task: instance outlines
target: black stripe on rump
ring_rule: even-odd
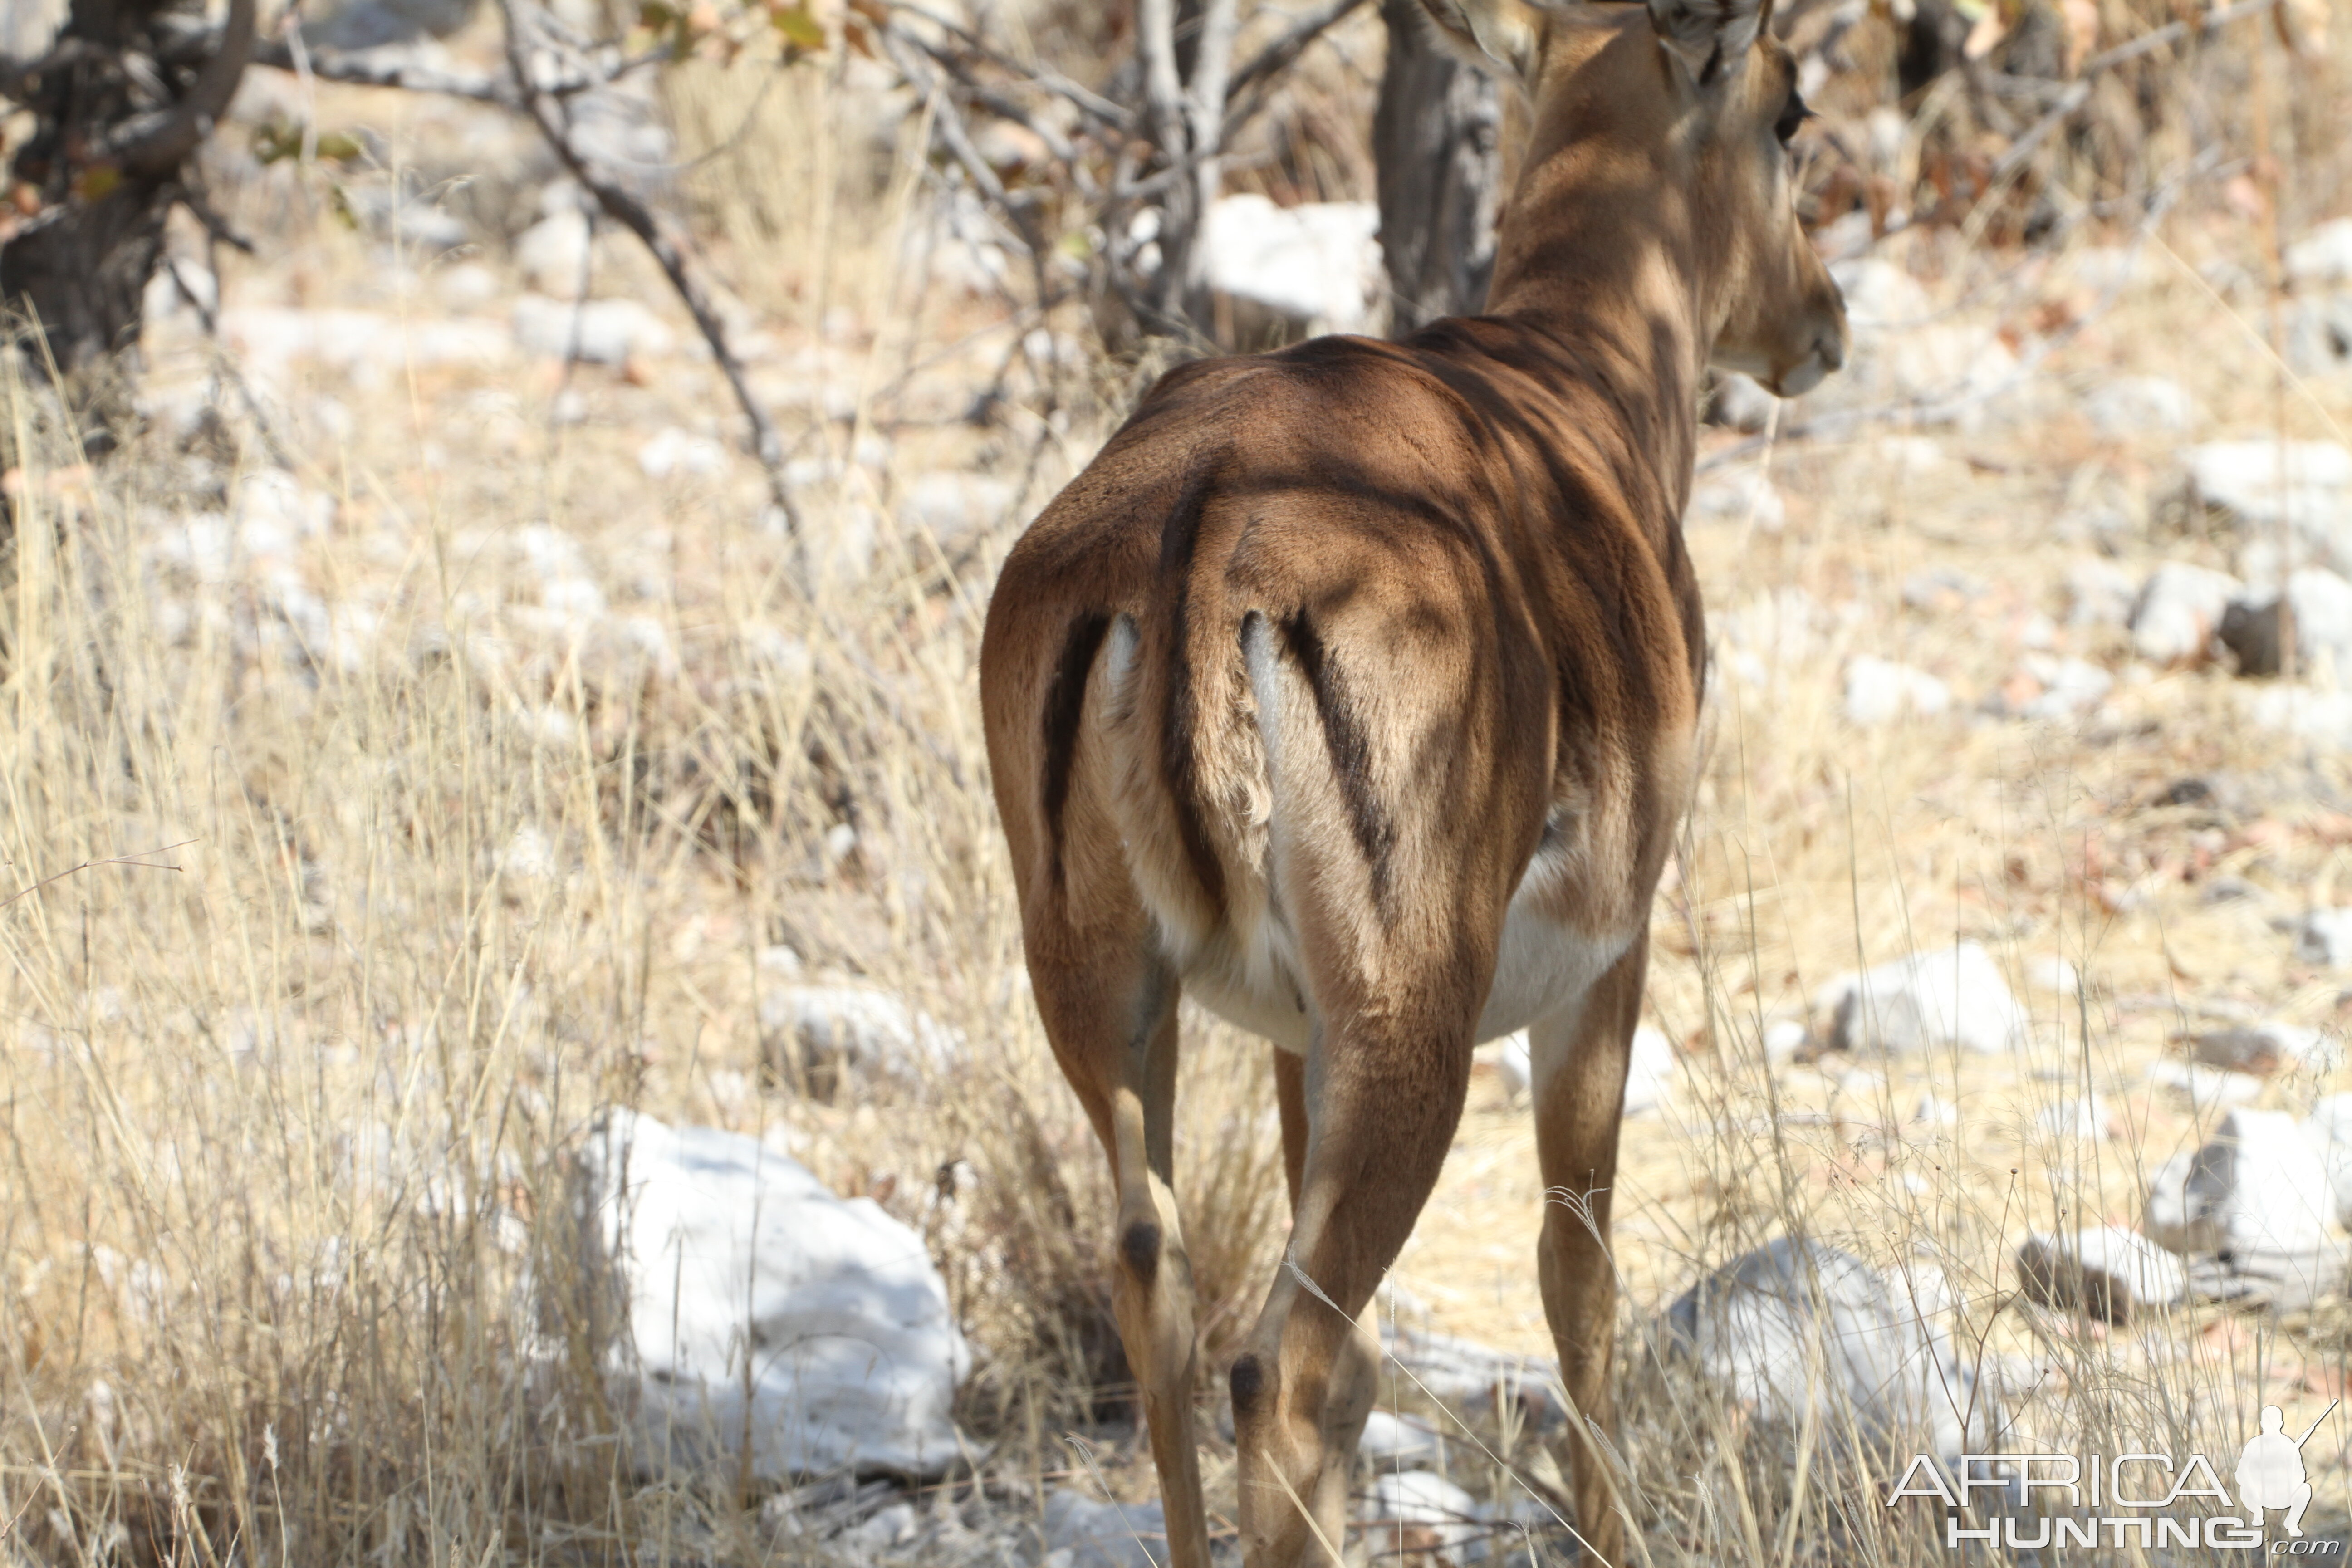
[[[1348,696],[1345,682],[1303,609],[1294,613],[1282,623],[1286,642],[1313,691],[1329,756],[1349,815],[1353,834],[1369,867],[1375,903],[1384,907],[1388,899],[1395,829],[1374,791],[1369,739]]]
[[[1167,621],[1166,700],[1162,714],[1162,763],[1181,838],[1189,865],[1211,904],[1222,910],[1226,900],[1223,868],[1202,824],[1194,741],[1199,721],[1189,647],[1192,565],[1213,480],[1213,466],[1196,462],[1163,527],[1160,564],[1160,580],[1174,590]]]
[[[1090,671],[1110,624],[1109,615],[1091,610],[1072,620],[1047,692],[1043,724],[1045,752],[1042,799],[1050,858],[1050,873],[1054,885],[1060,886],[1064,879],[1062,818],[1069,793],[1076,748]]]

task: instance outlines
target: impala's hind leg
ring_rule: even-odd
[[[1031,978],[1056,1057],[1111,1159],[1119,1197],[1114,1247],[1114,1309],[1129,1366],[1138,1380],[1165,1510],[1170,1568],[1208,1568],[1205,1519],[1193,1428],[1192,1394],[1198,1372],[1192,1279],[1172,1189],[1171,1128],[1177,1052],[1177,984],[1174,974],[1150,952],[1139,920],[1128,960],[1102,956],[1118,942],[1072,943],[1068,951],[1095,950],[1091,962],[1057,963],[1031,942]]]
[[[1538,1156],[1548,1194],[1538,1254],[1541,1292],[1571,1407],[1567,1447],[1577,1526],[1591,1553],[1610,1563],[1620,1560],[1623,1521],[1607,1459],[1592,1432],[1615,1435],[1612,1373],[1617,1281],[1607,1243],[1630,1043],[1638,1023],[1646,969],[1646,933],[1588,992],[1583,1002],[1534,1026],[1531,1034]]]
[[[1245,1560],[1253,1567],[1323,1560],[1318,1532],[1334,1548],[1343,1545],[1350,1468],[1358,1438],[1375,1399],[1381,1354],[1369,1309],[1375,1288],[1410,1232],[1449,1148],[1466,1088],[1473,1016],[1350,1022],[1342,1032],[1319,1032],[1306,1066],[1307,1102],[1313,1109],[1289,1248],[1253,1334],[1232,1371],[1232,1394],[1240,1460],[1240,1512]]]

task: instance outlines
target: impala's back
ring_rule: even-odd
[[[1688,794],[1704,658],[1700,606],[1678,525],[1691,475],[1699,378],[1711,357],[1793,395],[1842,361],[1843,305],[1792,217],[1785,146],[1804,112],[1760,7],[1690,0],[1586,12],[1431,0],[1436,25],[1520,76],[1535,105],[1531,143],[1502,235],[1488,315],[1441,321],[1401,344],[1336,338],[1175,371],[1015,546],[992,601],[981,659],[988,746],[1021,895],[1029,963],[1046,1029],[1118,1173],[1117,1308],[1143,1391],[1177,1563],[1206,1563],[1190,1414],[1196,1368],[1180,1223],[1168,1185],[1176,997],[1184,992],[1276,1044],[1298,1269],[1279,1277],[1233,1377],[1244,1550],[1251,1562],[1296,1562],[1319,1528],[1336,1545],[1378,1351],[1356,1319],[1420,1210],[1457,1122],[1475,1041],[1524,1026],[1534,1042],[1538,1143],[1548,1184],[1583,1193],[1604,1227],[1627,1044],[1639,1012],[1650,900]],[[1547,1225],[1536,1258],[1570,1398],[1605,1426],[1613,1287],[1593,1228]],[[1570,1452],[1580,1531],[1611,1558],[1622,1526],[1602,1468],[1580,1443]]]

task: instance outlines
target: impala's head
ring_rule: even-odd
[[[1506,224],[1492,295],[1494,309],[1575,289],[1614,268],[1649,267],[1660,245],[1697,303],[1709,362],[1751,374],[1785,396],[1807,391],[1844,361],[1846,328],[1843,299],[1794,216],[1790,142],[1807,116],[1790,51],[1768,32],[1773,0],[1647,0],[1646,5],[1537,4],[1529,0],[1423,0],[1439,30],[1515,75],[1528,91],[1534,117],[1525,168]],[[1637,299],[1659,279],[1619,273]]]

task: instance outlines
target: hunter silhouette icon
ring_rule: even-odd
[[[2291,1438],[2284,1432],[2284,1413],[2277,1405],[2265,1405],[2261,1412],[2261,1431],[2245,1444],[2234,1475],[2241,1498],[2253,1525],[2261,1526],[2266,1509],[2287,1509],[2286,1527],[2290,1537],[2302,1538],[2301,1520],[2312,1496],[2300,1449],[2339,1402],[2334,1401],[2299,1438]]]

